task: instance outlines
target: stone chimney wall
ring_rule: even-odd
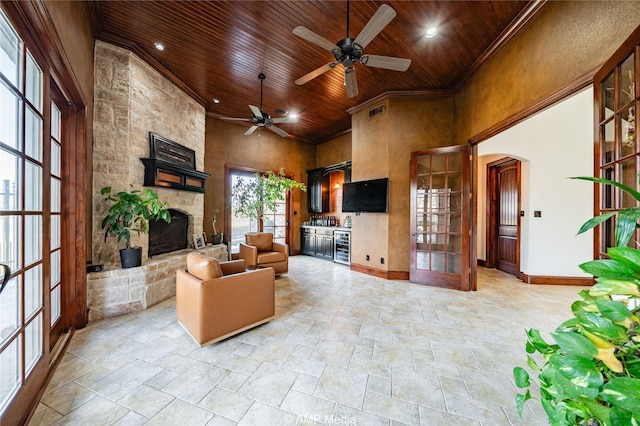
[[[155,133],[196,151],[196,170],[204,171],[205,125],[205,109],[130,51],[96,40],[94,81],[95,87],[93,165],[93,264],[104,264],[106,268],[120,267],[119,249],[124,247],[124,243],[117,244],[115,237],[108,237],[105,243],[101,224],[109,205],[100,194],[101,187],[112,186],[112,193],[127,189],[131,183],[137,189],[143,189],[144,166],[139,158],[150,157],[149,132]],[[190,215],[189,236],[203,234],[204,194],[157,187],[150,187],[158,193],[160,200],[168,202],[171,207],[182,211]],[[144,234],[139,237],[133,234],[131,240],[131,246],[141,246],[143,250],[143,265],[148,253],[148,235]]]

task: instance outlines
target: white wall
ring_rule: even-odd
[[[577,231],[582,223],[593,216],[593,184],[583,181],[566,178],[574,176],[593,176],[593,89],[589,88],[509,129],[479,144],[478,197],[478,257],[485,260],[486,234],[486,164],[504,156],[512,157],[522,161],[522,177],[521,184],[523,217],[521,223],[521,271],[530,276],[586,276],[577,265],[593,258],[593,232],[576,236]],[[541,217],[533,218],[534,210],[541,210]]]

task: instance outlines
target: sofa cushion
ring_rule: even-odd
[[[217,259],[207,256],[197,252],[192,252],[187,255],[187,271],[192,275],[203,281],[215,278],[220,278],[223,274]]]
[[[285,261],[286,257],[284,253],[280,252],[267,252],[265,253],[258,253],[257,260],[258,265],[278,262]]]
[[[246,234],[246,243],[250,245],[255,246],[259,252],[268,252],[272,251],[273,243],[273,233],[254,233],[252,234]]]

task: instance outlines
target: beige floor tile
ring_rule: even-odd
[[[300,424],[296,415],[274,407],[258,402],[256,402],[238,424],[241,426],[254,426],[277,425],[291,425]]]
[[[208,421],[212,419],[214,415],[210,412],[180,399],[175,399],[165,407],[146,423],[147,426],[183,426],[187,425],[192,426],[206,425]]]
[[[41,402],[47,406],[64,415],[69,413],[97,396],[97,393],[91,391],[75,383],[72,382],[47,392],[43,396]]]
[[[402,400],[382,395],[372,392],[367,392],[365,396],[363,410],[378,416],[387,418],[393,421],[397,421],[409,425],[418,425],[420,421],[418,405]]]
[[[151,418],[170,403],[175,397],[154,389],[148,386],[142,385],[137,388],[117,401],[121,405],[148,418]]]
[[[237,392],[255,400],[275,407],[279,406],[286,395],[289,392],[297,377],[297,373],[291,372],[275,365],[264,363],[243,385]]]
[[[62,415],[56,411],[40,402],[35,412],[29,423],[32,426],[47,426],[53,423],[62,417]]]
[[[253,399],[222,389],[216,388],[202,399],[197,405],[219,415],[237,422],[245,415],[254,402]]]
[[[336,403],[332,401],[316,397],[303,393],[292,390],[287,395],[281,404],[280,408],[289,412],[293,413],[302,418],[313,419],[318,419],[324,424],[324,419],[333,414]]]
[[[127,414],[129,410],[101,396],[94,397],[91,403],[83,405],[51,424],[56,426],[69,425],[106,425],[114,423]]]
[[[335,401],[340,404],[352,407],[358,409],[362,409],[363,399],[365,394],[367,381],[367,374],[332,365],[328,365],[321,377],[313,396]]]

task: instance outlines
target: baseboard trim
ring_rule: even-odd
[[[555,276],[531,276],[520,272],[521,280],[525,283],[529,284],[548,285],[560,285],[583,286],[591,286],[595,284],[594,279],[589,277],[577,277]]]
[[[401,271],[386,271],[378,269],[355,264],[351,264],[349,268],[353,271],[362,273],[380,278],[391,280],[409,280],[409,272]]]
[[[477,266],[484,267],[486,267],[486,260],[482,259],[477,259]]]

